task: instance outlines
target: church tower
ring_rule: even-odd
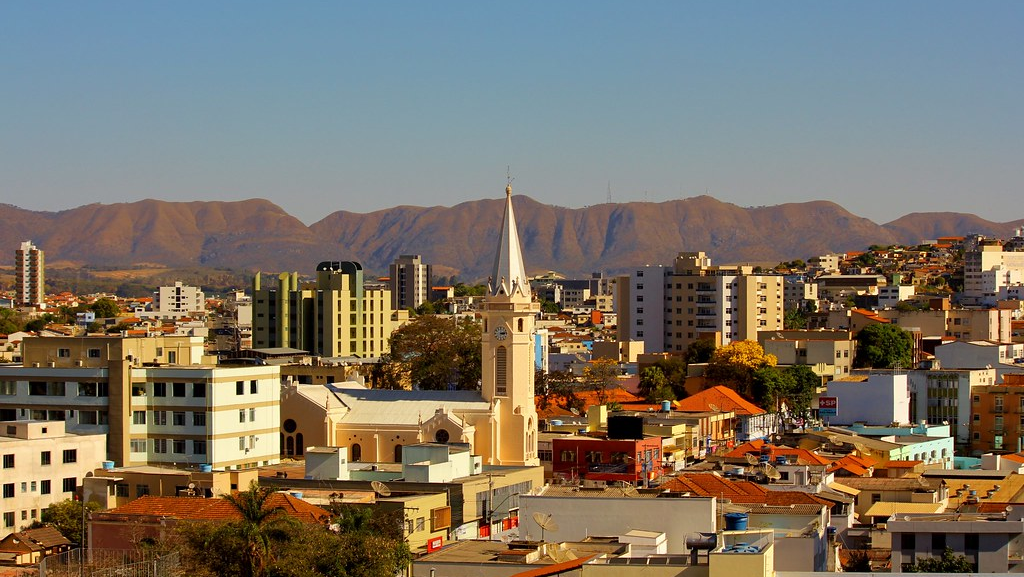
[[[510,182],[506,189],[505,208],[494,265],[482,311],[482,396],[492,404],[488,427],[489,442],[477,443],[476,451],[482,455],[485,463],[496,465],[538,465],[537,446],[538,423],[534,398],[535,356],[535,321],[540,305],[534,302],[523,260],[512,204],[512,188]]]

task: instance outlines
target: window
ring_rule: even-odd
[[[31,481],[31,492],[36,492],[37,490],[37,482],[35,481]]]
[[[17,391],[16,382],[14,381],[0,381],[0,395],[5,395],[7,396],[16,395]]]
[[[173,385],[173,397],[185,397],[185,391],[186,387],[184,382],[174,382]]]
[[[40,493],[45,495],[51,493],[51,481],[47,479],[48,480],[40,480]]]
[[[64,493],[71,492],[75,492],[77,485],[77,480],[74,476],[69,478],[64,478],[62,482],[62,489]]]
[[[57,354],[58,358],[70,358],[71,354],[70,353],[70,349],[66,348],[58,348],[57,350]]]
[[[244,381],[236,381],[236,395],[243,395],[244,393],[245,385]]]
[[[193,397],[201,398],[206,396],[206,383],[193,383]]]
[[[167,411],[153,411],[154,419],[154,424],[160,426],[165,426],[167,423]]]
[[[538,459],[542,462],[548,462],[548,463],[552,462],[553,454],[551,450],[538,449]]]
[[[245,409],[239,409],[239,421],[240,423],[244,423],[246,422],[245,415],[246,414]]]
[[[40,453],[40,464],[43,466],[47,466],[51,464],[51,455],[50,451],[44,451]]]
[[[108,397],[108,383],[79,383],[78,388],[78,392],[79,396],[100,397]]]
[[[207,451],[207,444],[205,440],[192,440],[193,448],[193,454],[198,455],[205,455]]]
[[[115,486],[115,496],[120,497],[127,498],[129,495],[129,485],[126,483],[116,483]]]
[[[137,453],[144,453],[147,451],[145,439],[130,439],[130,451]]]
[[[136,486],[136,497],[139,498],[150,494],[149,487],[148,485],[140,484]]]
[[[172,422],[174,426],[185,426],[186,423],[185,412],[181,411],[174,411],[172,417]]]
[[[872,504],[877,503],[881,501],[881,494],[879,493],[872,493],[871,496],[871,500]]]
[[[63,451],[63,463],[67,464],[70,463],[77,463],[77,449],[67,449]]]
[[[132,386],[132,397],[141,397],[146,396],[145,384],[138,384]]]
[[[239,444],[239,449],[240,451],[244,451],[246,449],[245,438],[246,437],[240,437],[238,438]]]
[[[602,462],[602,451],[588,451],[585,456],[586,463],[597,464]]]
[[[256,419],[256,409],[254,408],[250,408],[249,411],[249,421],[253,423]]]
[[[4,483],[2,490],[3,498],[13,498],[15,495],[15,483]]]
[[[201,426],[206,427],[206,412],[193,412],[193,426]]]
[[[146,425],[146,411],[133,411],[132,416],[133,414],[133,424],[138,425]]]
[[[14,512],[5,512],[3,515],[4,527],[13,527],[15,524],[15,516]]]
[[[88,349],[88,358],[93,358],[97,359],[101,358],[101,349],[95,348],[92,348]]]
[[[154,439],[154,452],[158,454],[163,454],[167,453],[167,439]]]
[[[172,452],[176,454],[184,454],[186,451],[186,444],[185,440],[176,439],[172,441]]]
[[[565,462],[577,462],[576,452],[573,450],[562,450],[560,454],[560,461]]]
[[[153,385],[153,393],[154,397],[166,397],[166,383],[162,382],[155,382]]]
[[[2,461],[2,465],[4,469],[15,468],[15,454],[4,454]]]
[[[944,533],[936,532],[931,534],[932,546],[932,550],[940,553],[941,554],[944,550],[946,546],[946,534]]]
[[[254,380],[250,381],[250,393],[253,394],[257,394],[258,392],[258,382],[257,380]]]

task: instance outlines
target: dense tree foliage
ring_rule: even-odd
[[[791,415],[802,417],[808,413],[817,388],[821,383],[821,379],[808,367],[803,365],[782,368],[775,366],[764,366],[754,370],[752,374],[752,397],[757,404],[768,411],[778,411],[784,403]]]
[[[390,339],[390,353],[382,356],[380,362],[371,376],[375,386],[383,388],[399,388],[408,383],[417,388],[427,390],[478,390],[480,386],[481,370],[481,331],[479,325],[470,318],[456,319],[431,315],[418,316],[393,333]]]
[[[83,502],[69,499],[51,504],[48,508],[44,509],[41,516],[41,522],[33,523],[33,527],[44,526],[51,526],[55,528],[66,538],[76,544],[82,543],[83,533],[82,521],[83,515]],[[100,509],[98,504],[90,501],[84,504],[87,514]],[[87,533],[85,537],[87,543],[88,539]]]
[[[913,364],[913,340],[910,333],[894,324],[871,324],[862,329],[857,335],[857,352],[854,363],[858,367],[883,368],[892,368],[896,367],[911,368]]]
[[[698,339],[689,345],[685,354],[684,364],[693,364],[706,363],[710,361],[716,349],[715,343],[709,339]]]
[[[767,367],[774,367],[777,363],[777,359],[774,355],[766,354],[760,344],[755,341],[744,340],[732,342],[715,350],[705,373],[706,378],[713,384],[723,384],[731,387],[741,393],[751,397],[755,396],[753,389],[755,370]]]
[[[664,400],[675,400],[676,396],[670,383],[663,370],[657,366],[651,366],[643,369],[640,374],[639,385],[639,391],[649,402],[660,402]]]
[[[102,298],[97,300],[89,306],[89,309],[93,311],[97,318],[116,318],[120,313],[120,307],[112,299]]]
[[[964,555],[956,555],[952,548],[947,546],[940,557],[931,557],[922,559],[908,568],[904,569],[905,572],[914,573],[971,573],[975,572],[973,565]]]
[[[334,531],[325,524],[299,522],[268,506],[266,501],[273,490],[255,485],[229,498],[242,514],[242,520],[226,523],[210,522],[181,524],[178,528],[178,538],[185,574],[197,577],[211,577],[217,575],[239,575],[248,577],[392,577],[406,568],[410,560],[409,549],[403,538],[401,512],[387,512],[375,507],[360,507],[333,503],[329,508],[332,514]]]

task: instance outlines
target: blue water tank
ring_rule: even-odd
[[[212,465],[208,464],[202,464],[198,466],[201,473],[211,473],[212,471]]]
[[[739,531],[747,529],[748,519],[748,515],[745,513],[727,513],[724,515],[726,526],[726,530],[731,530]]]
[[[661,410],[664,412],[670,412],[671,410],[671,402],[667,400],[663,400],[661,403]]]
[[[562,420],[551,420],[550,423],[551,426],[555,426],[556,427],[564,425]]]
[[[112,470],[114,467],[115,463],[112,461],[103,461],[102,464],[102,468],[105,470]]]

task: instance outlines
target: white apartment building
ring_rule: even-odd
[[[205,295],[199,288],[184,285],[180,281],[171,286],[160,287],[154,294],[154,314],[160,318],[175,318],[205,314]]]
[[[998,299],[1000,291],[1005,287],[1021,284],[1024,279],[1024,251],[1005,251],[1002,242],[995,240],[981,240],[977,246],[964,253],[964,278],[963,305],[977,305],[994,306]]]
[[[415,309],[431,298],[431,281],[432,269],[431,265],[423,263],[421,255],[401,255],[390,265],[389,270],[391,297],[391,307],[395,310]]]
[[[907,374],[883,373],[873,373],[866,376],[849,376],[831,381],[827,384],[827,395],[838,399],[838,415],[828,418],[829,424],[851,424],[860,422],[868,425],[885,426],[894,423],[908,423],[910,415],[910,392]]]
[[[1004,373],[1019,372],[1024,372],[1024,343],[1020,343],[981,341],[956,341],[937,346],[935,350],[935,357],[942,369],[995,369],[997,381]]]
[[[911,409],[910,422],[917,423],[924,421],[931,425],[948,424],[957,446],[966,446],[970,444],[971,408],[972,387],[995,384],[996,370],[983,369],[952,369],[912,370],[907,373],[911,397]]]
[[[818,285],[812,280],[803,275],[788,275],[783,278],[783,302],[784,310],[793,310],[797,309],[802,310],[818,310]]]
[[[102,463],[106,452],[106,436],[102,434],[79,435],[66,433],[63,421],[2,421],[0,425],[0,508],[0,539],[41,519],[42,511],[54,503],[74,497],[84,478]]]
[[[639,266],[628,275],[620,277],[616,282],[616,301],[618,320],[618,341],[644,341],[646,351],[665,351],[666,319],[665,313],[668,307],[666,289],[671,269],[662,265],[648,265]]]
[[[201,338],[185,337],[112,338],[108,337],[65,338],[56,337],[24,340],[25,360],[23,366],[0,367],[0,420],[29,419],[61,422],[70,432],[108,435],[106,458],[121,466],[156,464],[183,467],[206,465],[219,469],[242,469],[277,463],[280,455],[280,368],[276,366],[218,366],[203,363]],[[63,361],[42,363],[33,360],[52,356]],[[169,362],[169,355],[181,362]]]
[[[15,305],[44,306],[44,286],[45,282],[44,267],[44,251],[38,248],[30,241],[24,241],[16,251],[15,258],[15,280],[16,290]]]

